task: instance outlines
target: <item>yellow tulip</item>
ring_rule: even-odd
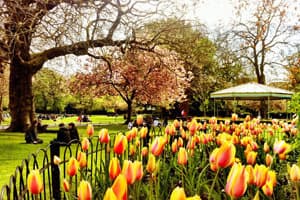
[[[108,188],[105,193],[103,200],[118,200],[118,199],[112,189],[113,188]]]
[[[172,192],[170,198],[170,200],[186,200],[186,195],[184,189],[179,187],[176,187]]]
[[[91,200],[92,198],[92,189],[88,181],[81,181],[79,185],[77,193],[78,197],[78,200]]]
[[[121,172],[121,168],[120,163],[118,159],[119,158],[114,157],[110,160],[109,167],[109,175],[111,180],[114,180]]]
[[[188,160],[188,155],[185,148],[181,147],[180,148],[178,154],[178,158],[177,160],[178,164],[182,165],[186,165]]]
[[[298,182],[300,179],[300,169],[298,165],[294,164],[293,164],[291,168],[289,173],[290,175],[291,181],[296,182]]]
[[[156,161],[154,155],[150,154],[149,155],[148,162],[146,168],[146,169],[149,173],[153,173],[156,169]]]
[[[115,180],[112,186],[112,189],[118,200],[127,200],[127,193],[128,189],[127,186],[127,182],[126,177],[122,174],[120,174]]]
[[[92,124],[88,124],[87,128],[87,132],[88,136],[91,136],[89,137],[93,136],[94,132],[94,128]]]
[[[126,149],[127,145],[127,138],[121,133],[120,133],[116,136],[114,146],[114,152],[119,155],[124,153]]]

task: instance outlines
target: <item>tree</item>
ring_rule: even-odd
[[[237,9],[238,16],[235,18],[239,20],[234,26],[232,30],[233,34],[233,38],[232,43],[242,62],[246,67],[250,67],[255,73],[258,83],[266,84],[266,71],[278,67],[282,67],[284,63],[282,58],[286,58],[286,54],[285,50],[293,48],[293,44],[291,39],[299,29],[298,23],[300,22],[296,20],[297,16],[294,7],[293,1],[277,0],[265,0],[257,1],[243,0],[238,2]],[[265,117],[267,108],[265,101],[262,101],[260,111],[263,117]],[[247,16],[245,21],[242,16]]]
[[[44,113],[46,113],[50,111],[55,112],[61,112],[65,106],[64,102],[64,98],[66,95],[68,91],[67,90],[66,78],[64,77],[60,74],[50,69],[46,68],[44,68],[39,71],[39,72],[35,74],[33,82],[33,88],[35,108],[40,111]]]
[[[168,51],[156,50],[158,53],[133,49],[126,51],[124,55],[118,55],[106,59],[107,62],[103,62],[93,68],[87,68],[87,73],[81,72],[76,75],[77,79],[73,82],[72,87],[74,91],[87,91],[96,96],[102,96],[107,94],[120,96],[127,103],[127,112],[126,123],[130,122],[133,103],[148,104],[153,104],[160,105],[164,102],[171,103],[175,101],[181,101],[184,97],[184,89],[188,86],[188,82],[186,78],[186,72],[174,53]]]
[[[4,73],[0,73],[0,124],[3,120],[3,108],[4,100],[8,95],[8,71],[6,67],[3,72]]]
[[[83,1],[77,0],[63,0],[59,1],[53,0],[42,1],[38,0],[2,0],[0,3],[0,18],[1,22],[0,27],[0,48],[4,53],[4,57],[1,56],[1,63],[5,61],[9,62],[10,67],[9,92],[9,107],[12,119],[9,130],[14,131],[24,131],[26,124],[31,123],[34,119],[34,114],[32,84],[32,76],[39,71],[47,61],[61,56],[72,54],[79,56],[82,55],[88,55],[91,48],[103,48],[109,46],[115,46],[124,48],[135,41],[133,28],[143,23],[142,19],[148,19],[153,15],[159,16],[163,5],[163,1],[147,0],[140,1],[100,0]]]
[[[288,71],[289,75],[288,77],[291,84],[291,85],[295,91],[299,92],[300,90],[300,52],[298,52],[289,57],[289,63],[286,67]]]

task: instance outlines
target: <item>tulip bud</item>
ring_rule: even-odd
[[[155,158],[153,154],[149,154],[148,162],[146,168],[146,169],[149,173],[153,173],[155,171],[156,167],[156,162]]]
[[[294,164],[293,164],[290,170],[290,174],[289,172],[291,180],[291,181],[296,182],[298,182],[300,179],[300,169],[298,165]]]
[[[115,180],[112,186],[112,189],[118,200],[127,200],[127,193],[128,189],[127,186],[127,182],[126,177],[122,174],[120,174]]]
[[[77,174],[78,170],[78,163],[76,159],[72,157],[71,157],[68,163],[67,168],[67,174],[72,177],[73,176],[75,176]]]
[[[148,148],[147,147],[143,147],[142,150],[142,156],[144,157],[148,155]]]
[[[176,187],[172,192],[170,198],[170,200],[186,200],[186,195],[184,189],[179,187]]]
[[[103,129],[100,130],[99,135],[99,139],[100,143],[103,143],[108,144],[110,140],[110,136],[109,135],[108,130],[103,128]]]
[[[103,200],[118,200],[118,199],[112,189],[113,188],[108,188],[105,193]]]
[[[245,167],[240,164],[234,164],[231,169],[227,178],[227,181],[226,185],[225,190],[228,195],[234,198],[238,198],[244,195],[245,192],[247,188],[247,173]]]
[[[89,137],[93,136],[94,132],[94,128],[92,124],[88,124],[87,129],[87,134]]]
[[[92,189],[89,182],[87,181],[81,181],[79,185],[77,193],[78,197],[78,200],[91,200],[92,198]]]
[[[82,147],[83,152],[84,151],[87,151],[89,147],[90,143],[88,138],[84,137],[81,143]]]
[[[266,166],[269,166],[267,167],[271,166],[273,159],[273,157],[269,154],[267,154],[266,156],[266,160],[265,163],[266,161]]]
[[[61,162],[61,160],[58,156],[54,155],[53,162],[55,165],[59,165]]]
[[[126,177],[127,183],[128,184],[130,185],[134,183],[135,181],[136,175],[134,167],[132,162],[128,160],[124,160],[122,171],[122,174]]]
[[[137,115],[137,117],[136,121],[138,126],[141,126],[143,123],[143,115]]]
[[[69,192],[70,191],[70,187],[69,183],[65,178],[63,181],[63,186],[64,192]]]
[[[133,163],[136,176],[136,180],[138,181],[142,179],[143,175],[143,167],[142,162],[138,161],[134,161],[134,163]]]
[[[79,167],[82,169],[86,167],[87,166],[87,162],[86,155],[84,152],[79,152],[77,156],[77,160],[79,164]]]
[[[186,165],[188,160],[188,156],[186,151],[185,148],[181,147],[180,148],[178,154],[178,161],[177,159],[178,164],[182,165]]]
[[[253,165],[256,163],[257,152],[251,151],[248,153],[247,154],[246,159],[248,164]]]
[[[119,155],[124,153],[126,149],[127,145],[127,138],[121,133],[120,133],[116,136],[114,146],[114,152]]]
[[[27,185],[28,189],[31,194],[36,195],[41,193],[43,189],[43,184],[41,176],[38,170],[32,170],[28,176],[27,181]]]
[[[121,170],[121,168],[118,158],[114,157],[110,160],[109,167],[109,175],[111,180],[113,180],[120,174]]]

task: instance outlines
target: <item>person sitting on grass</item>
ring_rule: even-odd
[[[57,141],[61,142],[68,143],[71,141],[70,133],[68,129],[66,128],[64,123],[60,123],[59,125],[59,129],[57,133]]]
[[[72,122],[68,124],[69,128],[68,127],[69,131],[71,140],[79,140],[79,136],[77,128],[76,128],[74,123]]]
[[[25,139],[26,143],[32,143],[34,144],[43,143],[43,140],[42,140],[37,137],[37,124],[38,124],[37,120],[34,120],[31,126],[30,127],[28,123],[27,125],[27,129],[25,133]]]

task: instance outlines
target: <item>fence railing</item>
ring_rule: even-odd
[[[30,154],[28,158],[23,160],[20,165],[16,167],[14,174],[10,178],[9,183],[2,187],[0,193],[0,200],[7,199],[7,200],[14,199],[12,200],[23,199],[35,199],[35,197],[28,192],[27,185],[27,178],[31,170],[36,170],[38,169],[42,177],[44,187],[42,193],[40,193],[38,199],[54,199],[58,200],[62,199],[66,199],[61,187],[62,180],[67,177],[66,170],[67,172],[67,164],[71,156],[77,158],[78,153],[82,150],[81,142],[74,140],[67,144],[53,140],[48,146],[47,148],[39,150],[35,153]],[[113,148],[113,145],[115,134],[110,133],[110,144],[101,144],[97,136],[89,138],[90,144],[88,151],[86,151],[87,165],[84,169],[89,178],[90,183],[95,186],[100,185],[99,180],[96,179],[97,175],[106,173],[105,170],[104,164],[108,164],[109,160],[114,156],[116,156],[114,152],[109,150]],[[147,134],[151,135],[150,140],[158,135],[162,135],[162,131],[161,127],[152,127]],[[74,190],[74,194],[76,194],[80,179],[77,174],[72,180]],[[127,147],[127,149],[124,155],[125,159],[130,157],[130,146],[134,144],[132,140]],[[53,159],[55,155],[60,157],[62,161],[59,166],[54,164]],[[142,149],[142,144],[139,148]]]

